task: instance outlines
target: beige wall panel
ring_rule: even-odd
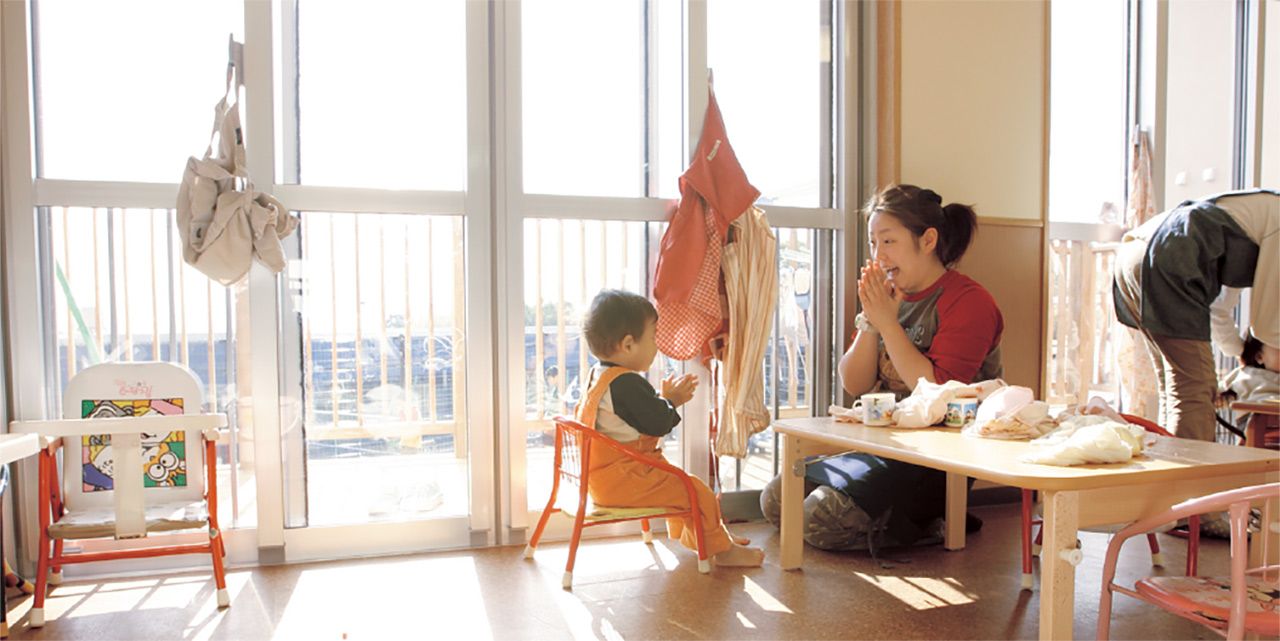
[[[1044,88],[1046,73],[1046,3],[1029,1],[917,0],[902,3],[901,48],[901,181],[933,188],[948,202],[975,204],[980,216],[1042,220],[1045,159],[1046,98]]]
[[[1038,226],[981,224],[975,241],[957,269],[976,280],[990,291],[1001,311],[1004,322],[1002,345],[1006,383],[1028,387],[1040,394],[1043,366],[1044,342],[1042,336],[1043,305],[1041,296],[1044,280],[1040,266],[1044,264],[1043,247],[1043,228]]]
[[[1232,189],[1235,65],[1234,47],[1236,8],[1234,3],[1196,0],[1184,0],[1168,4],[1168,68],[1166,114],[1165,184],[1164,207],[1170,208],[1185,200],[1214,194]]]

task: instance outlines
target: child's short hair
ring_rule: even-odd
[[[643,296],[623,290],[602,290],[593,300],[581,326],[590,351],[598,358],[602,359],[612,353],[628,334],[638,339],[645,333],[647,321],[656,321],[659,315],[651,302]]]

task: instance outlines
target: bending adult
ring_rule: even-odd
[[[1280,346],[1280,192],[1261,189],[1230,192],[1184,202],[1125,234],[1115,256],[1113,294],[1118,321],[1142,333],[1157,375],[1159,399],[1159,423],[1177,436],[1213,441],[1215,435],[1214,396],[1218,385],[1212,347],[1249,365],[1260,365],[1261,358],[1251,355],[1247,362],[1244,355],[1245,338],[1250,334],[1261,343],[1260,353],[1273,355]],[[1242,334],[1232,315],[1243,288],[1252,288],[1249,332]]]
[[[912,185],[894,185],[873,196],[864,207],[872,257],[862,268],[856,290],[863,310],[855,320],[857,330],[838,367],[844,390],[855,396],[874,391],[892,391],[899,400],[909,395],[920,379],[935,383],[956,380],[964,383],[999,378],[1003,373],[1000,343],[1003,330],[1002,314],[988,290],[954,269],[977,233],[977,217],[972,207],[954,203],[945,206],[937,192]],[[822,549],[873,548],[877,539],[871,534],[883,530],[887,543],[909,544],[936,536],[945,505],[945,472],[860,453],[811,462],[806,471],[805,540]],[[781,477],[776,477],[761,495],[762,509],[768,521],[779,524]]]

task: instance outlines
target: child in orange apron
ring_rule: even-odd
[[[660,396],[639,372],[647,371],[658,353],[655,338],[657,311],[646,298],[629,292],[608,289],[595,296],[582,328],[591,352],[602,361],[589,372],[586,390],[576,410],[577,421],[654,459],[664,460],[659,441],[681,421],[675,409],[691,399],[697,386],[696,376],[668,377],[663,382]],[[589,493],[597,505],[615,507],[667,507],[687,509],[690,503],[684,484],[669,473],[638,463],[602,446],[593,449]],[[702,480],[693,478],[708,555],[720,566],[757,567],[763,564],[764,550],[744,547],[745,541],[732,537],[723,523],[718,499]],[[695,534],[686,519],[667,519],[668,534],[689,549],[697,549]]]

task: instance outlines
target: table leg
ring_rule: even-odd
[[[1267,415],[1260,412],[1255,412],[1251,414],[1246,426],[1246,430],[1245,445],[1251,447],[1263,447],[1264,443],[1267,424]]]
[[[1040,560],[1042,575],[1041,581],[1039,638],[1043,640],[1073,638],[1075,565],[1079,563],[1081,555],[1077,545],[1077,531],[1079,508],[1079,496],[1077,492],[1047,491],[1044,495],[1043,545]]]
[[[968,479],[966,475],[947,472],[946,478],[946,496],[944,546],[946,550],[959,550],[965,547]]]
[[[782,454],[780,458],[782,477],[781,515],[780,532],[780,566],[785,570],[799,569],[802,563],[803,543],[804,459],[802,455],[799,438],[783,433],[781,441]]]

